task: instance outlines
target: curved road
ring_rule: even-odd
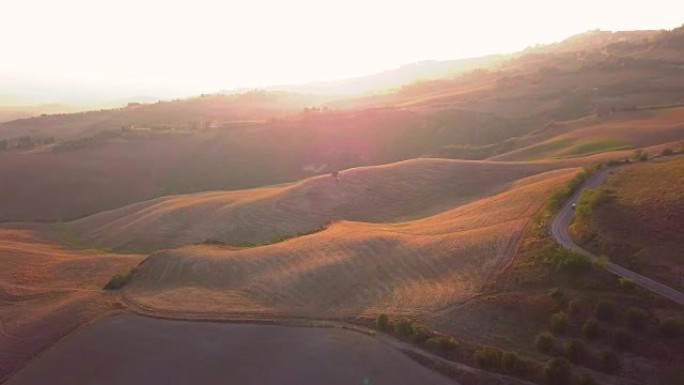
[[[572,241],[567,231],[570,224],[574,216],[574,211],[571,204],[576,202],[583,188],[593,188],[601,184],[606,177],[615,167],[607,167],[597,172],[588,179],[584,184],[571,198],[557,215],[554,219],[551,225],[551,232],[553,237],[558,243],[567,248],[572,249],[588,257],[594,261],[598,261],[598,257],[590,252],[581,248]],[[631,279],[638,285],[650,291],[673,301],[684,306],[684,293],[678,291],[667,286],[622,267],[611,262],[608,262],[605,269],[616,275]]]

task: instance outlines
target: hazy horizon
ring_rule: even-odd
[[[299,0],[285,4],[271,1],[234,2],[222,4],[202,0],[191,2],[125,1],[104,5],[78,0],[55,3],[37,0],[8,5],[0,32],[8,38],[3,45],[4,58],[0,63],[0,105],[41,104],[45,103],[92,104],[122,100],[184,97],[225,90],[340,80],[372,74],[427,60],[452,60],[515,52],[537,44],[549,44],[588,30],[672,29],[682,24],[678,5],[671,1],[655,0],[646,8],[618,1],[558,3],[529,0],[512,3],[491,0],[457,7],[450,2],[430,0],[410,4],[382,1],[367,4],[361,1],[341,2],[315,2]]]

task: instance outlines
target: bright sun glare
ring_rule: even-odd
[[[243,1],[151,1],[129,0],[106,2],[83,0],[22,0],[4,4],[0,30],[3,54],[0,63],[0,82],[5,85],[0,93],[48,98],[68,97],[77,91],[82,95],[108,94],[123,97],[142,93],[161,97],[189,95],[226,89],[338,79],[374,73],[417,61],[433,59],[453,59],[516,51],[537,43],[550,43],[589,29],[618,30],[651,29],[671,29],[681,24],[684,7],[679,1],[653,0],[645,7],[643,2],[580,0],[576,1],[496,0],[465,2],[431,0],[413,1],[320,1],[301,0],[283,1],[265,0]]]

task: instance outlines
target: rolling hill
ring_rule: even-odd
[[[502,191],[521,178],[560,167],[553,163],[513,163],[466,161],[439,159],[417,159],[381,166],[356,168],[342,171],[337,178],[327,175],[310,178],[288,185],[247,190],[201,193],[160,198],[93,215],[64,225],[77,232],[86,243],[120,250],[149,251],[161,248],[177,247],[209,240],[237,246],[266,243],[303,233],[318,231],[330,223],[342,220],[373,222],[392,222],[434,214]]]
[[[126,296],[141,306],[162,311],[187,312],[226,312],[241,315],[260,314],[325,317],[339,317],[388,311],[394,314],[409,314],[429,316],[430,312],[459,302],[475,294],[488,278],[508,262],[529,219],[541,205],[545,196],[575,173],[577,169],[564,169],[521,180],[504,192],[426,218],[405,222],[375,224],[345,221],[336,222],[323,231],[270,245],[236,250],[231,248],[201,245],[156,252],[140,265],[131,284],[125,288]]]

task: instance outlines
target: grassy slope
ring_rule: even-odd
[[[340,172],[338,180],[328,175],[306,179],[289,185],[248,190],[202,193],[162,198],[87,217],[67,224],[89,241],[102,247],[138,251],[182,246],[212,239],[236,246],[271,242],[280,238],[317,230],[332,222],[343,220],[374,222],[390,222],[430,215],[496,193],[520,178],[560,167],[552,163],[515,163],[466,161],[439,159],[416,159],[382,166],[356,168]]]
[[[576,124],[569,128],[562,126],[549,128],[550,133],[557,129],[557,134],[534,144],[491,158],[495,160],[523,160],[556,158],[581,155],[617,150],[624,147],[631,148],[646,147],[680,140],[684,141],[684,108],[673,108],[671,109],[634,111],[630,112],[622,112],[598,118],[584,119],[581,125]],[[544,133],[548,136],[549,132]]]
[[[599,206],[592,215],[589,226],[580,236],[584,245],[600,254],[605,254],[617,263],[632,268],[641,273],[676,288],[683,289],[681,278],[684,261],[681,253],[684,247],[684,158],[680,156],[670,159],[662,158],[655,162],[634,164],[619,170],[607,180],[605,187],[611,192],[612,200]]]
[[[262,313],[321,317],[375,314],[380,311],[426,317],[430,317],[433,311],[463,300],[477,292],[487,277],[505,264],[530,217],[539,207],[544,196],[575,172],[571,170],[560,170],[521,181],[509,190],[424,219],[390,224],[373,224],[345,221],[334,224],[324,231],[268,246],[237,250],[218,247],[194,246],[155,253],[143,264],[126,291],[137,301],[155,308],[179,311],[227,311],[239,314]]]
[[[141,260],[143,256],[102,254],[91,251],[74,251],[61,245],[53,243],[37,230],[0,228],[0,352],[0,382],[37,354],[75,329],[116,309],[114,297],[99,291],[114,274],[129,269]]]

